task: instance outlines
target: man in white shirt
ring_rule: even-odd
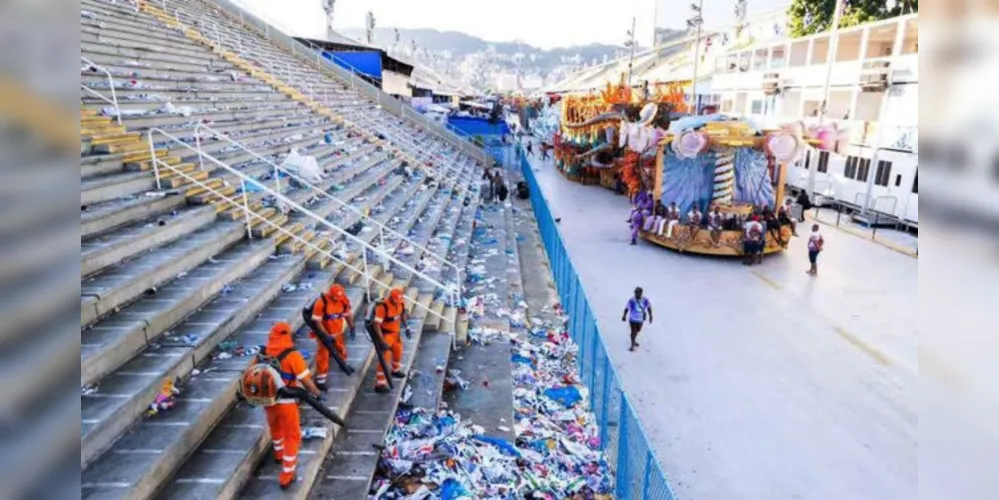
[[[692,241],[695,238],[700,228],[703,217],[698,205],[694,204],[691,209],[687,214],[688,225],[689,229],[689,236]]]

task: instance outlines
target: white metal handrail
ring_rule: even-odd
[[[351,85],[356,93],[357,83],[355,80],[354,73],[360,74],[358,70],[351,64],[337,57],[333,54],[329,55],[342,63],[341,67],[345,67],[349,72],[351,76]],[[180,9],[175,9],[175,16],[177,23],[183,25],[180,21],[180,12],[183,12],[190,17],[195,19],[200,19],[201,26],[204,28],[208,28],[208,23],[203,15],[199,18],[197,18],[189,13]],[[213,20],[211,24],[215,32],[215,41],[221,50],[226,47],[222,44],[222,36],[220,32],[218,23]],[[323,49],[308,41],[300,42],[315,50],[317,57],[317,64],[322,65],[320,60],[324,51]],[[243,53],[241,40],[237,37],[235,37],[235,45],[239,54]],[[262,19],[277,27],[281,27],[280,23],[278,23],[266,16],[263,16]],[[382,92],[375,87],[371,86],[376,90],[377,102],[375,103],[380,105],[380,103]],[[287,67],[285,73],[290,78],[292,75],[290,62],[286,62]],[[433,127],[428,125],[428,130],[443,138]],[[440,160],[446,164],[454,161],[444,157],[444,159]],[[166,0],[161,0],[163,9],[166,10]],[[371,124],[378,128],[383,128],[383,124]],[[237,1],[233,3],[239,4],[241,8],[247,8],[238,1]],[[238,21],[245,26],[248,26],[243,19]],[[281,75],[280,71],[269,70],[272,72]],[[367,82],[361,79],[363,84],[371,85]],[[420,149],[418,145],[415,145],[418,151]],[[258,17],[262,17],[258,14],[254,14]],[[229,38],[228,34],[225,38],[228,40]]]
[[[396,131],[397,135],[385,134],[400,146],[397,147],[401,150],[403,145],[416,149],[418,153],[408,153],[418,160],[425,160],[429,157],[437,160],[445,166],[457,163],[457,158],[451,158],[438,151],[446,147],[434,144],[431,149],[426,149],[424,145],[418,143],[402,128],[391,121],[384,123],[375,121],[374,117],[367,115],[359,110],[352,113],[334,111],[347,122],[362,122],[368,128],[373,128],[384,133],[388,129]],[[332,110],[330,106],[328,93],[325,88],[322,94],[314,92],[311,84],[307,81],[294,80],[290,79],[288,83],[293,83],[297,86],[305,85],[305,93],[312,99],[321,103]],[[361,98],[362,103],[370,102]],[[360,129],[364,127],[357,125]]]
[[[116,116],[116,120],[119,125],[122,125],[121,112],[118,102],[112,74],[106,69],[96,64],[85,57],[81,56],[81,60],[91,68],[104,73],[108,79],[108,83],[111,96],[110,98],[96,91],[85,84],[81,83],[81,88],[112,105]]]
[[[273,228],[279,232],[338,263],[347,268],[362,275],[365,280],[365,298],[370,302],[370,289],[372,284],[377,285],[384,290],[391,290],[391,285],[372,276],[367,261],[366,248],[362,247],[360,251],[362,262],[362,268],[358,268],[331,252],[324,250],[313,243],[300,237],[277,224],[249,209],[249,203],[246,194],[246,182],[242,179],[242,203],[221,193],[217,190],[169,164],[158,159],[153,159],[156,168],[167,168],[196,185],[217,196],[221,199],[232,205],[243,209],[244,213],[248,239],[253,240],[251,218]],[[433,315],[444,321],[455,321],[456,317],[448,318],[444,315],[424,306],[414,300],[414,304],[425,310],[429,314]]]
[[[242,44],[238,37],[231,37],[222,35],[217,22],[211,20],[211,25],[215,32],[215,42],[221,50],[226,48],[222,42],[223,38],[231,45],[235,46],[241,55],[242,53]],[[288,80],[286,83],[292,84],[292,80],[294,74],[291,70],[290,62],[286,62],[286,68],[282,69],[275,68],[268,71]],[[423,158],[420,158],[420,153],[410,153],[403,150],[401,146],[395,145],[399,150],[411,155],[418,160],[425,160],[426,156],[426,152],[423,153]],[[188,16],[193,18],[194,16],[187,12],[179,9],[175,9],[175,14],[178,24],[181,24],[179,20],[179,12],[183,12]],[[203,14],[200,18],[200,23],[203,28],[209,28],[209,23]],[[438,160],[444,163],[443,167],[453,162],[453,160],[443,156]],[[366,127],[345,120],[349,126],[363,129]],[[385,129],[382,124],[374,123],[368,125],[378,128]],[[415,142],[411,145],[418,151],[421,150]],[[310,92],[310,98],[316,100],[315,95]],[[394,142],[402,142],[397,137]],[[231,38],[235,40],[235,44],[230,42]],[[343,116],[342,112],[337,114]],[[325,104],[325,100],[321,101]]]
[[[174,167],[156,159],[153,134],[157,133],[197,154],[200,161],[207,160],[239,178],[243,188],[243,207],[249,231],[251,213],[260,216],[250,210],[246,193],[247,184],[254,185],[266,194],[274,197],[277,203],[286,205],[325,228],[337,233],[361,246],[362,254],[365,265],[363,273],[366,280],[381,283],[369,276],[366,251],[369,250],[379,255],[387,261],[397,265],[440,289],[453,300],[455,304],[460,303],[460,295],[456,295],[456,290],[421,272],[383,250],[375,247],[343,229],[333,224],[263,183],[228,165],[207,153],[195,148],[164,130],[152,127],[147,133],[149,148],[157,184],[160,187],[160,166],[162,162],[166,167],[203,188],[211,191],[237,207],[240,205],[202,182]],[[297,241],[308,242],[281,228],[284,234],[288,234]],[[326,256],[336,259],[335,256],[323,251]],[[437,315],[455,324],[455,318],[448,319]]]
[[[388,129],[397,133],[395,136],[397,142],[404,142],[411,147],[419,150],[423,149],[424,145],[420,144],[408,133],[396,124],[390,122],[384,123],[375,121],[375,119],[359,111],[352,113],[341,113],[339,114],[347,119],[356,121],[360,120],[365,122],[370,127],[380,128],[384,132]],[[456,164],[458,159],[449,157],[439,151],[446,147],[434,144],[430,149],[426,149],[423,154],[423,159],[431,158],[445,165]]]
[[[359,209],[333,196],[325,190],[310,183],[298,175],[253,151],[243,145],[206,125],[199,123],[195,128],[194,134],[199,154],[199,166],[203,171],[203,155],[201,145],[201,136],[199,132],[203,130],[218,137],[239,149],[264,162],[273,168],[274,174],[276,191],[281,192],[279,179],[282,172],[299,183],[322,196],[331,200],[357,214],[361,219],[372,223],[379,228],[379,239],[384,242],[386,232],[398,239],[406,242],[427,254],[442,264],[454,269],[458,278],[458,295],[461,296],[461,272],[457,265],[447,260],[445,256],[441,256],[436,254],[428,248],[418,243],[399,232],[365,214]]]

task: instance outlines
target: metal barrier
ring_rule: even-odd
[[[604,346],[598,323],[548,205],[530,164],[518,145],[516,156],[530,190],[533,210],[550,264],[561,303],[568,317],[571,337],[579,347],[577,358],[581,381],[588,388],[591,408],[601,429],[601,444],[608,462],[615,472],[615,497],[622,500],[672,500],[676,498],[659,461],[628,397],[623,391],[620,380]]]

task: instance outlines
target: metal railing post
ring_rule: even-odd
[[[245,179],[241,179],[241,189],[246,227],[247,227],[247,235],[248,239],[253,240],[252,231],[252,226],[250,220],[250,211],[249,206]]]
[[[618,454],[616,468],[616,477],[619,478],[617,494],[618,498],[628,498],[626,489],[630,484],[630,474],[627,467],[628,463],[627,457],[628,445],[628,437],[627,404],[626,399],[622,393],[621,402],[621,409],[619,417],[620,420],[619,425]]]
[[[644,467],[645,471],[643,477],[642,500],[649,500],[649,492],[650,486],[651,472],[653,465],[653,459],[651,450],[647,451],[646,459]]]
[[[200,131],[195,129],[194,137],[195,135],[196,146],[198,157],[199,166],[199,170],[203,171],[204,169],[203,153],[201,143]]]
[[[153,132],[151,129],[147,134],[149,145],[150,161],[152,166],[153,166],[157,189],[160,190],[162,189],[160,176],[159,172],[158,163],[156,157],[154,145],[152,137]]]
[[[364,271],[365,283],[365,293],[366,301],[370,301],[370,292],[371,288],[370,277],[370,273],[368,268],[367,251],[363,246],[360,251],[362,256],[362,263]]]

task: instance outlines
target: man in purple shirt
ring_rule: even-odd
[[[635,288],[633,297],[629,299],[622,315],[622,321],[628,321],[630,326],[631,337],[631,342],[630,351],[634,351],[639,345],[636,341],[638,333],[640,332],[646,318],[651,325],[653,320],[651,304],[647,298],[643,297],[643,290],[640,286]]]

